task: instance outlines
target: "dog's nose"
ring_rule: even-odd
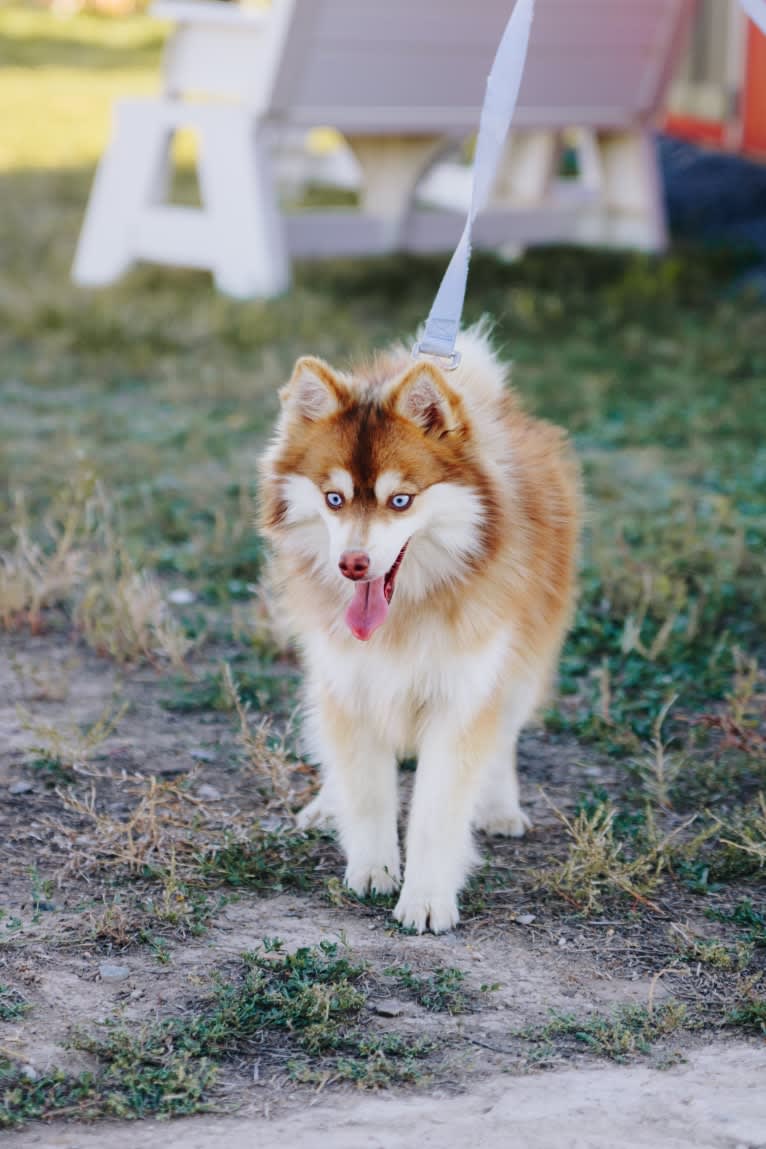
[[[361,551],[346,551],[341,556],[339,563],[339,567],[343,575],[347,578],[354,581],[358,581],[362,579],[367,575],[370,565],[370,560],[368,555]]]

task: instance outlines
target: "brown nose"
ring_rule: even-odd
[[[368,555],[361,551],[346,551],[341,556],[339,563],[339,567],[343,575],[347,578],[354,581],[358,581],[362,579],[367,575],[370,565],[370,560]]]

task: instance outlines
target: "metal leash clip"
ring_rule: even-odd
[[[412,349],[412,354],[413,358],[425,357],[442,361],[440,364],[445,371],[453,371],[458,367],[461,361],[461,356],[460,352],[454,350],[448,354],[444,354],[427,350],[424,346],[422,342],[416,342]]]

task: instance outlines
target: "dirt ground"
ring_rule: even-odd
[[[674,998],[697,1003],[720,992],[711,970],[679,961],[672,930],[710,927],[692,904],[664,905],[660,914],[581,917],[550,906],[524,877],[558,848],[561,826],[549,803],[568,809],[584,783],[611,783],[611,766],[569,741],[531,732],[520,747],[526,799],[536,827],[525,842],[484,843],[493,866],[487,894],[466,898],[461,928],[444,936],[411,937],[396,931],[385,908],[348,902],[326,881],[341,874],[341,860],[331,842],[311,862],[321,882],[308,893],[237,890],[220,904],[199,936],[165,937],[162,953],[129,937],[107,942],[94,927],[98,913],[119,888],[74,865],[78,820],[62,809],[61,793],[97,794],[100,807],[120,819],[130,805],[121,780],[149,774],[168,779],[190,775],[197,795],[212,785],[221,804],[238,818],[249,797],[237,764],[236,726],[229,712],[172,713],[166,707],[170,679],[149,668],[125,673],[88,651],[56,637],[22,638],[0,662],[0,772],[5,934],[0,952],[0,981],[17,988],[31,1007],[26,1016],[2,1025],[1,1047],[39,1073],[64,1064],[69,1071],[94,1067],[89,1054],[70,1048],[69,1035],[117,1016],[122,1024],[140,1025],[179,1009],[265,937],[280,937],[288,950],[338,938],[375,973],[365,1009],[369,1032],[428,1038],[436,1044],[421,1085],[373,1096],[345,1086],[307,1089],[258,1052],[227,1067],[219,1114],[168,1124],[39,1127],[4,1134],[8,1145],[85,1149],[97,1145],[202,1149],[225,1142],[235,1149],[253,1144],[303,1146],[506,1145],[510,1136],[526,1146],[766,1146],[766,1050],[762,1040],[712,1039],[710,1030],[671,1033],[631,1066],[595,1067],[586,1054],[554,1039],[533,1060],[519,1033],[544,1026],[550,1015],[607,1016],[619,1006],[655,1007]],[[118,694],[129,710],[81,773],[51,779],[33,760],[41,729],[26,729],[32,708],[57,730],[92,724]],[[433,1012],[390,987],[381,971],[404,963],[416,971],[459,970],[470,1008],[463,1013]],[[104,960],[119,962],[125,974],[116,983],[103,976]],[[38,668],[36,682],[24,673],[25,659]],[[257,819],[259,798],[251,795],[252,817]],[[50,688],[65,676],[66,691]]]
[[[695,1051],[686,1063],[661,1072],[644,1066],[570,1070],[522,1078],[493,1075],[457,1096],[375,1097],[352,1095],[322,1101],[270,1118],[262,1113],[233,1119],[200,1117],[171,1124],[75,1126],[55,1130],[37,1128],[7,1139],[18,1149],[151,1149],[160,1144],[166,1149],[250,1149],[255,1146],[297,1149],[404,1149],[410,1147],[500,1149],[512,1143],[530,1149],[722,1149],[758,1149],[766,1144],[766,1050],[737,1043]],[[253,1100],[253,1109],[264,1108]]]

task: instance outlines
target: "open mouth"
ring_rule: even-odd
[[[408,545],[409,539],[401,549],[393,565],[384,577],[384,594],[387,601],[390,604],[395,588],[395,582],[398,571],[402,563]]]
[[[355,586],[354,596],[346,612],[345,621],[356,638],[366,641],[385,621],[394,592],[397,575],[402,563],[408,545],[408,541],[401,549],[391,568],[385,575],[373,580],[358,582]]]

